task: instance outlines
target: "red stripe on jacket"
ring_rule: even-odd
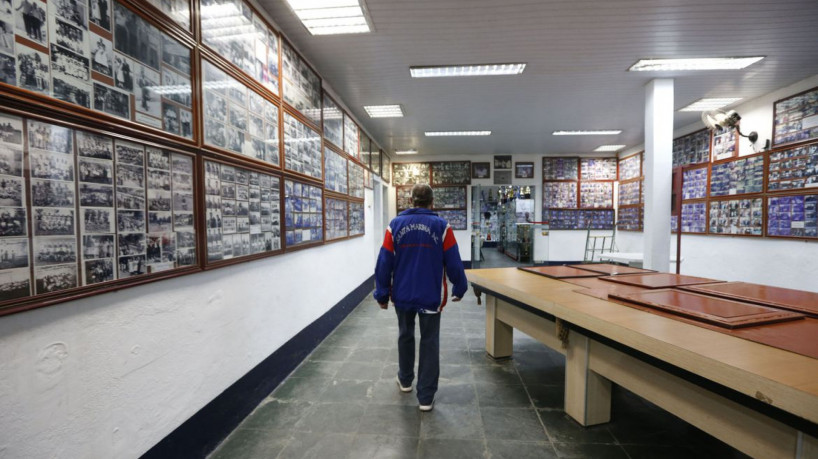
[[[445,233],[443,244],[443,250],[446,251],[456,245],[456,240],[454,236],[453,231],[451,227],[447,226]]]
[[[389,228],[386,230],[385,237],[383,243],[383,248],[394,254],[394,244],[391,231]]]

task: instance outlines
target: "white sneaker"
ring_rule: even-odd
[[[421,404],[420,406],[419,404],[419,410],[422,412],[428,412],[433,410],[435,400],[434,397],[430,404],[426,405]]]
[[[411,385],[407,387],[403,386],[400,380],[399,381],[399,377],[396,376],[396,382],[401,392],[407,393],[412,391],[412,387]]]

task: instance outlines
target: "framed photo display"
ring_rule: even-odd
[[[577,208],[578,204],[578,186],[577,182],[544,182],[543,187],[543,207],[549,209],[553,208],[562,209],[566,209]]]
[[[623,231],[643,231],[643,217],[644,211],[642,206],[637,206],[635,207],[620,207],[618,210],[617,229]]]
[[[191,27],[190,12],[190,3],[186,0],[147,0],[147,2],[167,16],[184,29],[190,31]],[[89,5],[90,13],[89,20],[95,23],[94,19],[101,21],[104,14],[103,11],[107,11],[107,4],[107,0],[89,0]]]
[[[627,182],[623,182],[619,184],[618,202],[619,206],[639,205],[641,202],[641,180],[632,180]]]
[[[494,155],[494,167],[495,171],[498,170],[508,170],[512,169],[512,155]]]
[[[347,154],[355,159],[359,159],[359,130],[357,125],[353,119],[348,114],[344,113],[344,149]]]
[[[348,203],[344,200],[335,198],[325,197],[325,236],[327,241],[331,241],[348,237],[349,224],[348,215]]]
[[[393,171],[393,184],[396,186],[423,184],[429,184],[431,175],[431,167],[430,163],[423,162],[425,163],[392,163]]]
[[[344,146],[343,140],[344,128],[344,116],[342,111],[332,98],[328,94],[323,93],[323,134],[325,141],[328,141],[341,150]]]
[[[450,161],[448,162],[435,162],[431,163],[431,186],[438,186],[467,185],[471,183],[470,165],[470,161]]]
[[[496,170],[495,168],[494,174],[494,178],[493,183],[496,185],[510,185],[512,182],[512,170]]]
[[[578,180],[579,176],[579,159],[576,157],[543,157],[543,180]]]
[[[738,136],[735,129],[724,129],[719,127],[712,133],[712,145],[711,149],[712,153],[712,161],[717,161],[732,158],[738,155]]]
[[[491,179],[491,163],[487,162],[472,162],[472,179]]]
[[[205,198],[207,237],[207,262],[214,262],[258,254],[275,252],[281,250],[281,213],[280,202],[281,190],[279,177],[213,161],[205,161]]]
[[[689,168],[684,170],[682,174],[682,200],[702,199],[707,198],[709,172],[709,168],[705,166],[703,167]]]
[[[778,145],[818,138],[818,88],[814,88],[807,91],[776,101],[774,105],[773,145]]]
[[[204,143],[209,146],[220,148],[276,166],[280,166],[279,133],[279,110],[278,106],[250,89],[208,61],[202,59],[203,87]]]
[[[767,184],[767,188],[769,192],[795,190],[818,187],[818,142],[769,153],[769,166]]]
[[[580,208],[613,208],[613,182],[580,182]]]
[[[467,194],[466,187],[451,187],[447,186],[443,187],[433,187],[432,188],[434,195],[433,209],[467,209]]]
[[[580,158],[580,179],[584,181],[605,180],[617,180],[617,158]]]
[[[467,212],[464,208],[463,210],[440,210],[435,212],[441,217],[446,220],[453,230],[467,230]]]
[[[764,173],[764,154],[759,154],[712,165],[710,176],[710,196],[722,196],[759,193],[763,191]]]
[[[803,195],[783,196],[771,196],[767,198],[767,236],[776,237],[818,238],[818,194],[807,194]]]
[[[755,236],[761,236],[763,229],[763,198],[750,198],[749,199],[715,200],[709,202],[709,234],[721,234]]]
[[[279,48],[279,40],[277,35],[254,10],[249,4],[240,0],[202,0],[200,10],[202,41],[226,61],[244,72],[274,94],[279,95],[279,68],[278,64]],[[225,26],[225,18],[229,18],[230,26]],[[161,0],[163,4],[169,0]],[[160,0],[150,0],[156,3]]]
[[[385,183],[389,184],[391,181],[391,175],[392,165],[391,158],[385,153],[381,151],[382,171],[382,178]]]
[[[318,179],[322,179],[322,163],[321,136],[311,128],[289,113],[284,113],[284,165],[285,169]]]
[[[286,41],[282,42],[283,100],[303,115],[315,125],[320,127],[321,121],[321,109],[322,95],[320,78]]]
[[[706,163],[710,160],[710,143],[711,132],[707,129],[703,129],[687,135],[674,139],[672,149],[673,163],[673,167],[675,167],[697,164]]]
[[[524,179],[529,179],[534,177],[534,162],[516,162],[514,166],[515,166],[515,178]]]
[[[293,247],[323,241],[323,195],[320,187],[287,179],[285,183],[285,211],[286,247]]]
[[[348,181],[349,197],[355,198],[364,199],[365,195],[365,169],[361,166],[353,161],[348,161]]]
[[[618,163],[619,172],[619,180],[622,181],[642,177],[642,159],[643,153],[641,152],[636,154],[620,159]]]
[[[325,146],[324,151],[325,190],[332,191],[342,194],[348,194],[348,169],[347,165],[349,161],[346,157]]]
[[[360,133],[361,137],[360,144],[360,152],[359,157],[361,162],[368,171],[370,167],[371,157],[371,140],[361,129]]]
[[[365,234],[365,216],[364,203],[360,202],[353,202],[348,202],[349,210],[348,208],[349,216],[349,228],[348,232],[350,237],[357,236]]]
[[[707,202],[692,202],[690,203],[682,203],[681,215],[682,227],[682,233],[697,233],[702,234],[707,232]]]

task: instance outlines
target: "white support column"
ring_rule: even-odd
[[[644,268],[667,272],[669,268],[670,256],[670,243],[671,229],[670,225],[672,181],[672,149],[674,106],[674,81],[670,79],[655,79],[646,85],[645,125],[644,194],[645,198],[644,213]]]

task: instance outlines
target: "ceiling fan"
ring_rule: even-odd
[[[741,132],[739,126],[741,118],[738,113],[733,110],[726,112],[722,110],[710,110],[702,112],[701,118],[706,127],[711,130],[722,129],[735,129],[740,136],[748,138],[752,144],[758,140],[758,133],[753,131],[746,135]]]

